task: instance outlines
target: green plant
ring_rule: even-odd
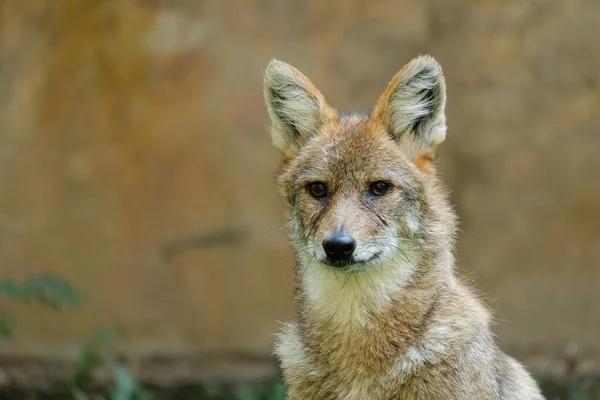
[[[284,400],[285,398],[285,390],[284,385],[280,382],[278,382],[274,385],[271,396],[271,400]]]
[[[59,380],[56,385],[64,395],[74,400],[147,400],[151,398],[150,394],[144,389],[130,372],[116,360],[110,357],[104,360],[101,356],[101,347],[108,343],[118,339],[119,335],[116,329],[110,327],[97,332],[84,346],[75,349],[78,353],[73,373],[67,379]],[[112,367],[113,379],[111,385],[108,389],[106,394],[96,394],[89,397],[85,390],[92,384],[93,371],[104,362],[108,364]]]
[[[79,305],[80,301],[80,294],[69,282],[57,276],[50,273],[42,273],[35,275],[31,275],[25,278],[21,281],[9,278],[0,278],[0,292],[12,300],[27,305],[37,304],[48,308],[55,311],[60,311],[65,306],[75,307]],[[13,315],[5,312],[0,315],[0,338],[11,338],[17,322]]]
[[[116,363],[113,366],[114,385],[110,389],[108,396],[104,398],[107,400],[149,400],[151,397],[149,393],[145,390],[143,388],[131,373],[123,366]]]

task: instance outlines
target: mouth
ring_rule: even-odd
[[[382,252],[379,251],[372,254],[372,256],[367,259],[361,260],[351,257],[347,259],[335,261],[331,261],[326,258],[320,262],[329,267],[339,270],[355,269],[366,266],[376,260],[379,259]]]

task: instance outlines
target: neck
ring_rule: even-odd
[[[392,361],[403,348],[407,348],[421,336],[428,325],[428,321],[436,316],[438,300],[453,280],[451,269],[451,256],[423,257],[414,252],[393,264],[383,265],[367,270],[346,273],[328,269],[320,265],[306,265],[299,269],[298,299],[300,303],[299,326],[315,357],[339,358],[348,361],[366,364],[373,368]],[[373,354],[374,358],[366,359],[363,354]]]

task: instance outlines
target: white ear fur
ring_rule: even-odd
[[[440,65],[431,56],[419,56],[407,64],[392,80],[376,106],[375,112],[387,126],[393,138],[397,140],[410,156],[416,156],[420,152],[431,152],[445,139],[446,133],[445,115],[446,89],[444,76]]]
[[[266,68],[264,80],[264,94],[269,114],[273,123],[272,132],[273,144],[285,155],[291,156],[297,153],[309,137],[316,133],[328,116],[328,107],[322,95],[306,77],[293,67],[283,62],[273,59]]]

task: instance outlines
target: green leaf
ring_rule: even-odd
[[[24,284],[27,295],[35,299],[41,304],[57,309],[63,304],[70,305],[72,308],[80,304],[80,296],[77,290],[65,280],[49,273],[45,273],[40,275],[27,277]]]
[[[134,376],[123,366],[117,363],[116,363],[113,370],[114,378],[114,385],[110,392],[109,400],[148,400],[152,398],[141,386]]]
[[[271,397],[272,400],[284,400],[285,398],[285,389],[284,385],[280,382],[279,382],[274,385],[273,390]]]
[[[0,281],[0,292],[2,292],[14,300],[19,300],[22,295],[22,291],[21,287],[18,283],[13,280],[5,278],[1,278]]]
[[[32,275],[25,278],[22,283],[13,279],[5,278],[0,279],[0,291],[12,299],[28,304],[33,301],[55,310],[60,310],[64,304],[73,307],[80,305],[80,294],[69,282],[59,277],[49,273],[44,273],[37,275]]]
[[[6,339],[12,339],[13,335],[13,330],[16,324],[16,320],[14,316],[7,314],[3,315],[0,315],[0,337]]]
[[[131,396],[137,388],[137,383],[127,369],[120,365],[115,365],[114,369],[114,373],[115,385],[119,390],[122,393],[127,395],[127,398]]]

